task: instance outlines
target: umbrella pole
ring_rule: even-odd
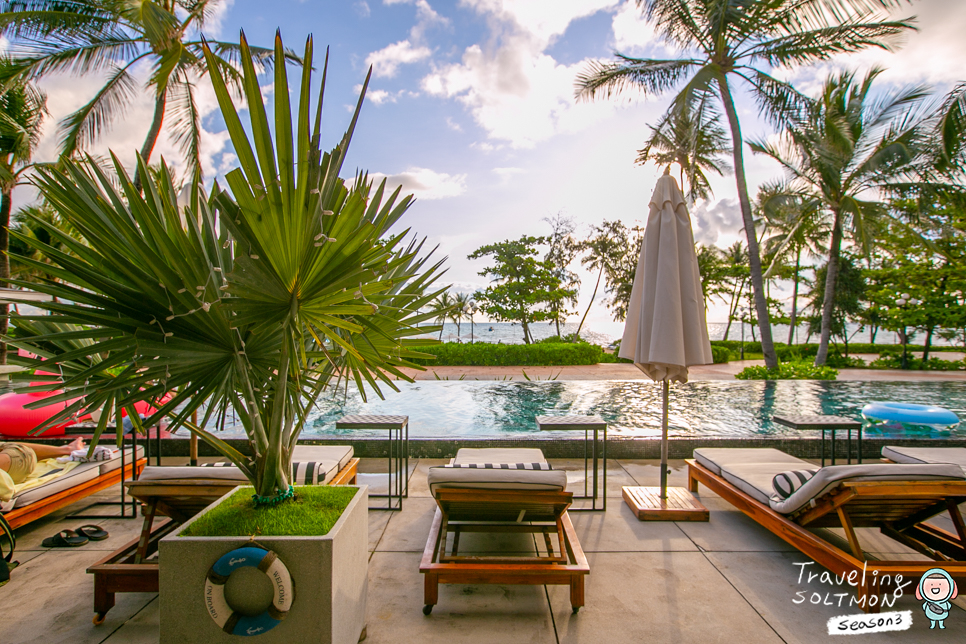
[[[663,381],[663,402],[662,425],[661,464],[661,484],[660,499],[667,499],[668,450],[668,430],[669,382],[666,377]]]

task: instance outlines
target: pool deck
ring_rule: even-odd
[[[422,579],[417,569],[435,507],[426,484],[427,468],[444,461],[423,459],[410,462],[410,496],[400,513],[369,511],[368,644],[532,642],[550,644],[587,642],[814,643],[842,641],[825,633],[828,618],[858,611],[821,604],[840,589],[800,579],[797,564],[806,558],[704,488],[698,494],[711,513],[710,523],[638,522],[619,496],[621,485],[657,485],[659,467],[655,461],[625,460],[608,462],[608,511],[572,514],[576,532],[591,564],[584,609],[572,616],[566,587],[457,585],[440,587],[439,603],[429,617],[422,615]],[[84,568],[138,534],[140,520],[105,519],[99,522],[112,534],[107,540],[69,549],[43,549],[41,539],[90,521],[64,519],[68,509],[17,530],[19,567],[0,593],[4,609],[3,644],[156,644],[159,640],[159,615],[157,594],[122,594],[101,627],[91,625],[93,581]],[[913,625],[909,632],[862,635],[862,643],[966,641],[966,600],[957,599],[943,630],[930,630],[910,587],[892,610],[911,610]],[[859,529],[860,538],[869,552],[909,555],[911,551],[871,530]],[[363,461],[360,483],[385,487],[382,459]],[[554,461],[555,468],[568,470],[571,487],[583,484],[580,461]],[[685,463],[672,461],[671,485],[685,485]],[[99,498],[115,499],[116,489],[99,494]]]
[[[428,367],[426,371],[408,369],[403,371],[417,380],[511,380],[515,381],[536,380],[650,380],[647,376],[632,364],[624,363],[606,363],[597,365],[510,367],[468,366],[446,366]],[[966,371],[931,371],[852,369],[839,369],[838,381],[966,381]],[[765,364],[760,360],[746,360],[720,364],[691,366],[688,378],[692,381],[733,380],[735,375],[746,367]],[[962,359],[966,353],[941,352],[932,355],[945,359],[954,360]],[[857,355],[869,362],[878,356]]]

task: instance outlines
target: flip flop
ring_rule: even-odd
[[[64,530],[54,536],[44,539],[42,543],[43,547],[51,548],[72,547],[77,547],[85,545],[89,540],[87,536],[82,536],[71,530]]]
[[[109,533],[98,525],[88,524],[75,529],[75,531],[78,535],[87,537],[90,541],[99,541],[107,539],[109,537]]]

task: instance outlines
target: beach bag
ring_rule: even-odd
[[[10,572],[20,563],[12,560],[15,548],[16,540],[14,531],[2,514],[0,514],[0,588],[10,580]],[[5,556],[3,553],[3,536],[9,545],[9,551]]]

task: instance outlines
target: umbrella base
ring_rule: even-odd
[[[621,489],[625,501],[640,521],[709,521],[709,511],[684,487],[667,487],[667,499],[660,499],[661,487],[634,487],[626,486]]]

